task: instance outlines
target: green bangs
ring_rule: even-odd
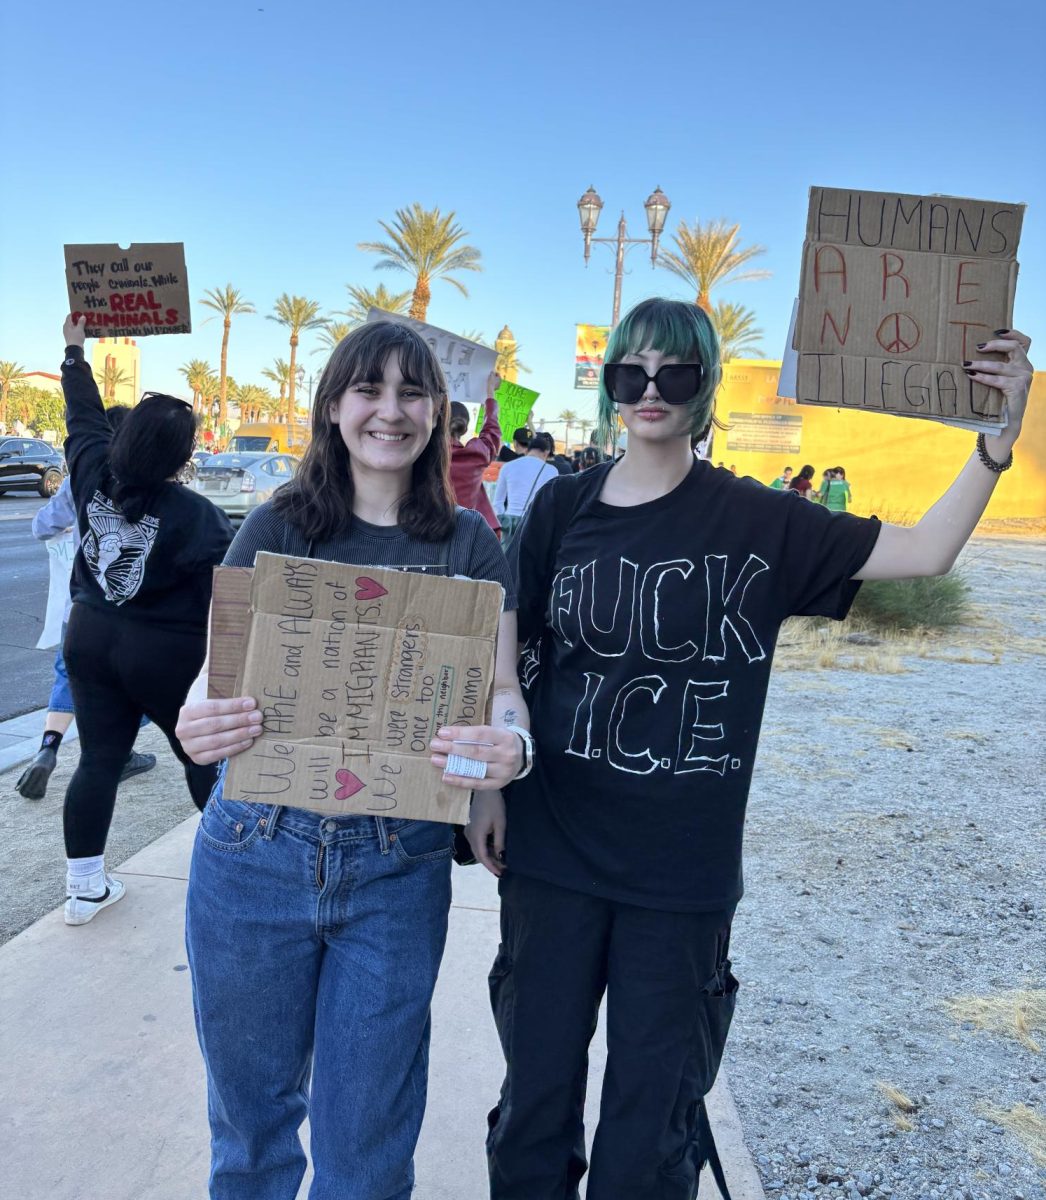
[[[691,303],[656,298],[640,302],[625,315],[610,335],[604,362],[613,363],[646,350],[656,350],[685,362],[700,361],[706,368],[701,390],[688,406],[691,437],[703,434],[711,421],[715,395],[721,379],[718,337],[708,317],[699,307]],[[616,407],[607,392],[601,371],[598,398],[598,432],[603,445],[615,441]]]

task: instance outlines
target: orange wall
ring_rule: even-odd
[[[724,382],[718,394],[716,412],[720,420],[730,423],[730,414],[774,414],[801,418],[798,452],[730,449],[731,431],[717,431],[711,460],[737,466],[737,473],[769,482],[788,464],[797,472],[807,462],[815,467],[814,483],[819,486],[823,469],[842,464],[853,492],[854,510],[860,513],[923,513],[948,487],[974,448],[975,434],[934,422],[851,410],[802,405],[775,397],[780,363],[767,360],[732,360],[724,369]],[[1036,372],[1020,441],[1014,451],[1014,467],[1002,476],[985,515],[992,518],[1046,517],[1046,372]],[[740,424],[735,422],[735,436],[740,433]]]

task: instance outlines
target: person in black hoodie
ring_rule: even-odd
[[[116,789],[144,713],[162,730],[183,766],[193,801],[202,810],[214,783],[217,769],[192,763],[174,735],[178,711],[204,660],[213,567],[221,562],[234,533],[226,516],[206,499],[175,481],[194,450],[196,422],[190,405],[174,397],[147,392],[113,437],[92,372],[84,357],[84,324],[68,317],[63,328],[67,352],[61,368],[68,434],[65,449],[81,542],[73,565],[70,612],[64,650],[80,735],[81,757],[66,794],[63,819],[67,859],[66,924],[81,925],[124,895],[124,883],[105,873],[104,850],[115,803]]]

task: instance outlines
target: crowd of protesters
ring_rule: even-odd
[[[486,1139],[492,1200],[576,1200],[585,1173],[589,1200],[692,1200],[702,1166],[718,1164],[704,1102],[718,1069],[738,989],[728,956],[734,912],[742,894],[741,836],[776,636],[790,614],[844,618],[862,581],[944,573],[952,566],[1012,457],[1032,379],[1025,335],[1005,330],[982,347],[998,359],[968,364],[970,377],[1004,392],[1010,424],[979,444],[953,485],[912,529],[852,515],[844,470],[785,469],[768,487],[696,457],[693,447],[711,431],[721,367],[715,329],[697,305],[654,299],[631,309],[611,333],[600,378],[598,443],[610,444],[619,421],[627,432],[627,453],[558,461],[551,437],[520,428],[500,451],[493,375],[479,435],[467,441],[468,416],[449,403],[440,362],[418,332],[398,322],[373,321],[351,332],[332,352],[313,400],[312,437],[297,475],[233,531],[207,500],[177,483],[195,441],[191,407],[172,397],[147,394],[114,436],[83,355],[83,329],[70,317],[64,329],[70,490],[80,534],[65,651],[82,752],[65,804],[69,924],[83,924],[125,893],[102,861],[116,787],[144,714],[167,733],[201,811],[188,882],[186,934],[211,1127],[210,1195],[218,1200],[292,1200],[307,1167],[298,1131],[309,1115],[315,1195],[355,1200],[408,1200],[426,1093],[430,1003],[447,931],[454,829],[440,822],[321,812],[249,801],[226,788],[225,764],[264,734],[259,698],[207,699],[206,622],[212,565],[252,566],[259,551],[498,582],[504,588],[489,724],[440,728],[430,744],[432,770],[473,796],[466,834],[472,857],[499,878],[501,941],[490,974],[490,996],[507,1066]],[[590,1158],[583,1123],[589,1045],[604,995],[608,1000],[606,1081]],[[474,770],[458,776],[455,749],[467,738]],[[492,503],[482,477],[500,461]]]

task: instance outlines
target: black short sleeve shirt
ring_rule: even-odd
[[[550,547],[557,498],[552,486],[538,494],[513,556],[523,651],[520,666],[538,752],[534,772],[508,789],[508,869],[613,900],[672,911],[709,911],[736,903],[742,892],[741,851],[743,824],[774,649],[781,622],[792,613],[844,618],[860,585],[851,578],[866,561],[878,537],[879,522],[828,510],[793,495],[697,461],[687,478],[669,495],[632,507],[607,506],[584,475],[555,486],[587,489],[557,548]]]

